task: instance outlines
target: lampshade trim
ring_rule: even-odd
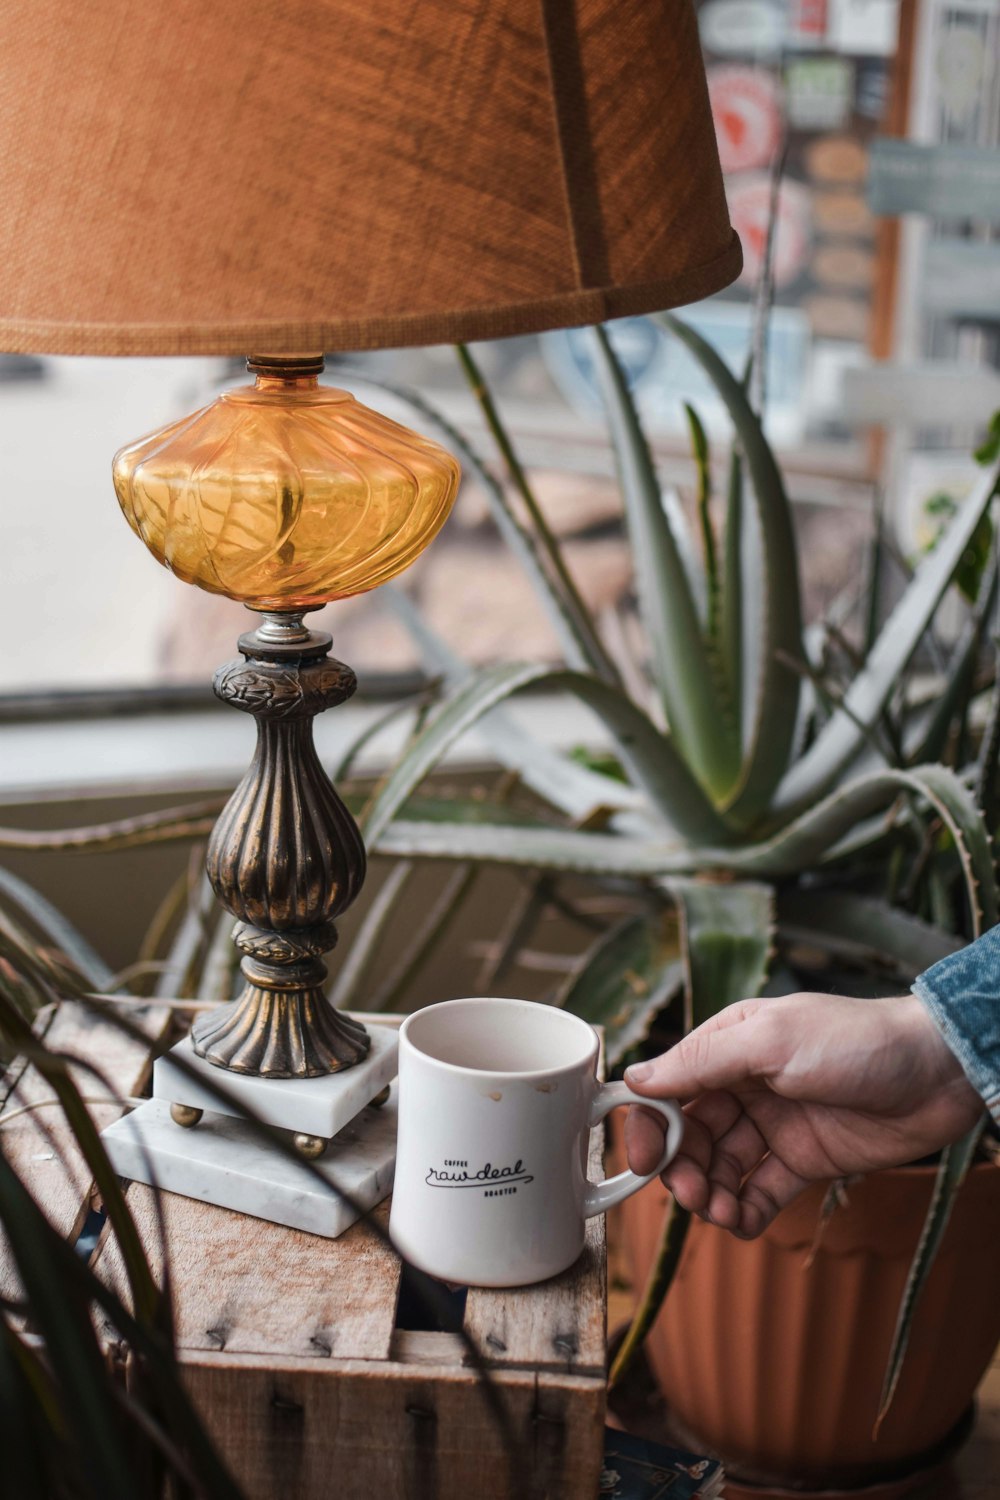
[[[688,267],[676,277],[638,284],[576,290],[533,301],[436,313],[290,323],[278,321],[248,323],[127,325],[51,322],[0,317],[0,352],[101,356],[244,355],[262,348],[275,355],[311,349],[339,352],[475,341],[541,332],[553,328],[579,326],[676,307],[705,298],[733,282],[742,270],[742,249],[734,231],[724,252],[706,263]]]

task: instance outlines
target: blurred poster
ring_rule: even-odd
[[[772,267],[776,307],[798,312],[807,343],[841,364],[852,349],[860,361],[866,345],[876,274],[875,221],[865,199],[870,147],[884,116],[898,20],[898,0],[786,0],[779,13],[764,0],[703,0],[698,13],[712,108],[732,220],[744,246],[744,270],[737,287],[720,294],[727,301],[750,301],[760,276],[774,211]],[[949,66],[956,94],[976,63],[958,49]],[[828,404],[806,428],[833,435]],[[772,188],[773,163],[784,151],[784,171],[777,195]],[[726,28],[726,5],[743,4],[739,26]],[[809,402],[808,384],[798,399]]]

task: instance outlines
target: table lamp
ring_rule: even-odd
[[[328,655],[330,638],[306,628],[306,612],[379,585],[409,565],[443,525],[458,489],[459,467],[443,449],[319,382],[324,352],[503,337],[667,308],[702,298],[731,282],[741,270],[740,244],[729,225],[692,0],[290,0],[282,6],[257,0],[10,0],[5,10],[0,171],[0,352],[74,355],[245,355],[256,381],[120,450],[113,483],[128,521],[156,558],[185,582],[240,600],[260,617],[214,682],[217,695],[257,719],[255,760],[217,822],[207,864],[217,896],[234,916],[246,987],[236,1001],[201,1017],[186,1047],[207,1068],[223,1070],[311,1156],[386,1085],[394,1060],[372,1029],[335,1011],[324,995],[324,955],[365,876],[365,849],[355,824],[320,766],[312,741],[312,717],[354,692],[354,673]],[[203,1105],[174,1093],[173,1121],[195,1125]]]

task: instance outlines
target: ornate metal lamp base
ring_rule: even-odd
[[[250,983],[238,999],[222,1011],[204,1015],[192,1030],[195,1053],[230,1071],[272,1078],[307,1078],[332,1073],[361,1061],[369,1052],[369,1038],[364,1026],[338,1013],[327,1000],[319,983],[297,990],[277,986],[273,975],[263,983]],[[316,964],[322,979],[326,966]],[[243,972],[249,976],[248,962],[244,959]]]
[[[335,920],[360,890],[367,865],[360,831],[321,767],[312,738],[312,720],[322,709],[350,698],[357,684],[352,670],[328,655],[331,637],[305,629],[300,612],[265,614],[262,626],[238,640],[244,660],[228,663],[215,675],[216,696],[256,717],[258,738],[253,762],[219,818],[208,847],[207,871],[216,896],[238,920],[233,939],[245,956],[240,966],[248,984],[232,1004],[201,1018],[193,1032],[194,1052],[217,1066],[235,1072],[270,1078],[313,1078],[354,1065],[366,1056],[371,1042],[363,1025],[336,1012],[322,992],[327,969],[320,956],[337,943]]]

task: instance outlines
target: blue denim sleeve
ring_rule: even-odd
[[[991,1114],[1000,1122],[1000,926],[995,926],[973,943],[941,960],[919,976],[911,987],[928,1009],[969,1080],[982,1097]]]

